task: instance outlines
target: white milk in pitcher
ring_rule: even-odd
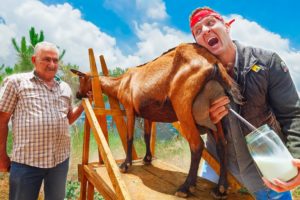
[[[254,159],[257,165],[264,177],[268,179],[269,181],[273,182],[273,179],[277,178],[283,181],[287,181],[291,179],[297,175],[298,171],[296,167],[291,164],[292,162],[290,158],[277,158],[271,157],[255,156]]]
[[[279,179],[283,181],[287,181],[295,177],[298,173],[298,169],[292,163],[292,156],[277,134],[267,125],[263,125],[246,136],[247,146],[251,155],[260,171],[265,178],[272,182],[275,178]]]

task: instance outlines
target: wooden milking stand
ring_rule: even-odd
[[[174,195],[177,189],[184,181],[187,175],[183,170],[171,165],[164,163],[157,159],[153,159],[152,165],[143,165],[141,159],[139,159],[135,150],[134,145],[132,151],[133,165],[127,174],[121,174],[117,164],[121,161],[116,161],[113,157],[109,146],[106,116],[111,115],[116,125],[124,150],[127,151],[126,134],[127,130],[126,126],[126,122],[124,118],[125,112],[120,109],[119,101],[109,96],[108,97],[110,108],[106,110],[103,99],[99,79],[99,74],[97,70],[93,49],[89,49],[89,55],[91,72],[93,77],[92,82],[93,98],[94,106],[92,107],[91,102],[87,99],[83,99],[83,104],[86,115],[84,129],[82,164],[78,165],[78,176],[81,183],[80,194],[80,199],[93,199],[95,189],[106,199],[130,200],[131,199],[141,200],[146,199],[164,200],[173,199],[182,199]],[[187,199],[203,199],[208,200],[213,198],[210,194],[211,189],[217,185],[199,177],[197,181],[196,192]],[[242,187],[229,173],[229,183],[232,189],[232,193],[228,197],[229,200],[254,199],[249,195],[235,192]],[[99,154],[99,162],[89,163],[89,147],[90,135],[91,129],[98,146]],[[215,159],[205,150],[202,157],[212,166],[217,173],[219,173],[219,165]],[[151,138],[151,152],[154,157],[156,131],[155,127],[155,123],[153,123]],[[108,70],[103,56],[99,56],[102,69],[104,75],[108,76]],[[180,130],[180,123],[172,123],[179,132]]]

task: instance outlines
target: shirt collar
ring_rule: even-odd
[[[35,71],[34,69],[30,74],[30,78],[31,80],[34,79],[44,83],[44,81],[38,77],[38,76]],[[56,74],[54,78],[55,83],[59,85],[61,82],[61,80]]]
[[[234,40],[233,42],[235,43],[236,47],[236,58],[234,67],[240,71],[250,72],[252,66],[258,62],[258,60],[253,54],[250,48],[250,51],[248,47],[248,49],[244,46],[238,42]]]

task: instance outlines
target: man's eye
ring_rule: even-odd
[[[209,20],[207,24],[209,26],[210,26],[214,25],[214,21],[213,20]]]
[[[198,29],[195,31],[195,35],[200,35],[202,31],[202,29]]]
[[[56,58],[54,58],[46,57],[41,60],[44,62],[51,63],[51,61],[55,64],[56,64],[60,61]]]

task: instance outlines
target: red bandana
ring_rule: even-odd
[[[209,9],[203,8],[205,9],[200,9],[194,13],[190,20],[190,28],[192,29],[195,24],[200,21],[204,18],[211,15],[212,16],[216,17],[218,19],[223,22],[224,22],[223,17],[222,19],[221,15],[210,9]]]

